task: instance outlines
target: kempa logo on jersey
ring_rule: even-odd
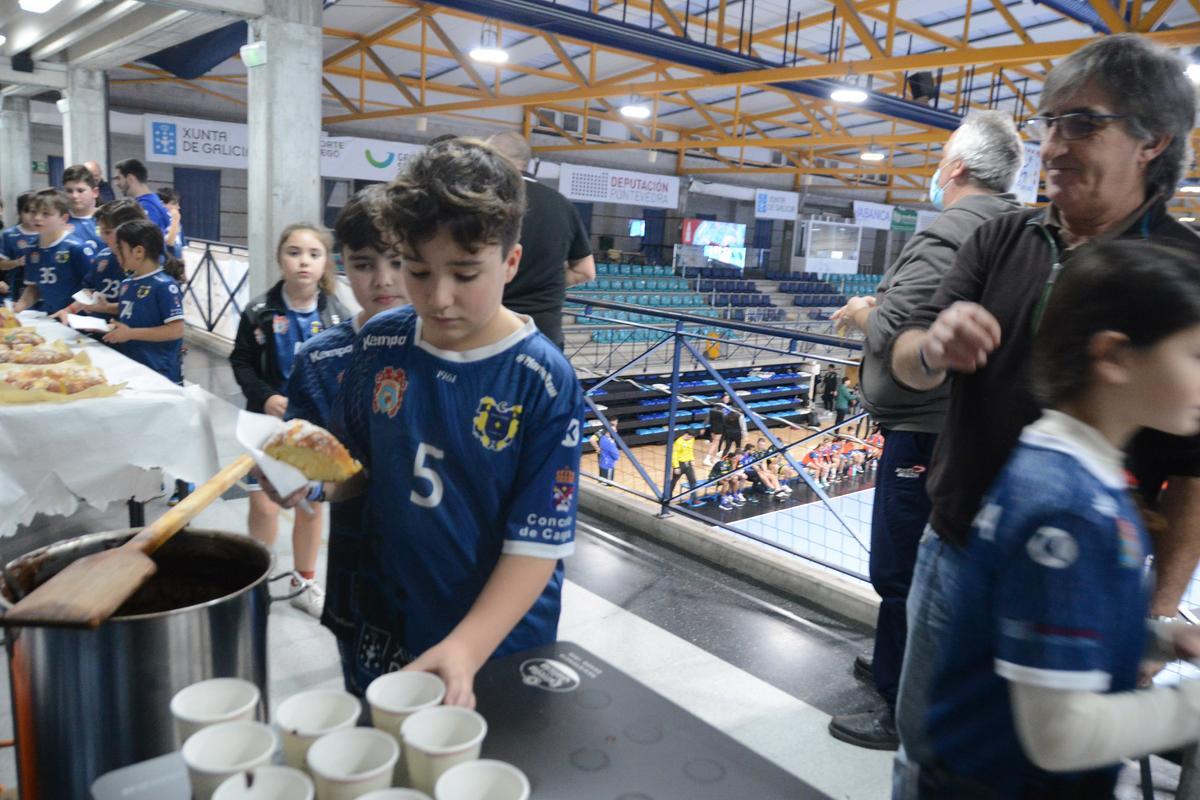
[[[310,354],[310,362],[316,363],[329,358],[350,355],[353,350],[353,344],[342,347],[323,351],[317,351]]]
[[[368,335],[363,338],[363,348],[376,347],[385,346],[383,347],[401,346],[405,345],[407,341],[407,335]]]
[[[523,661],[519,668],[523,683],[528,686],[556,693],[563,693],[575,691],[581,684],[581,679],[579,675],[573,668],[559,661],[543,658],[535,658]]]
[[[407,380],[406,373],[403,369],[387,367],[376,374],[372,407],[375,413],[383,413],[393,419],[401,407],[407,387]]]
[[[902,467],[896,468],[895,472],[896,478],[913,479],[920,478],[928,469],[923,465],[917,465],[907,468]]]
[[[504,401],[497,401],[488,395],[480,399],[473,422],[473,434],[486,449],[498,452],[504,449],[514,440],[519,427],[519,418],[524,406],[510,404]]]
[[[516,359],[517,363],[522,364],[533,371],[540,376],[542,380],[547,393],[552,398],[557,397],[558,392],[551,377],[542,364],[526,354],[519,354]]]

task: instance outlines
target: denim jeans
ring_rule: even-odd
[[[908,630],[896,710],[896,722],[902,745],[894,761],[893,784],[893,800],[912,800],[918,796],[917,781],[920,764],[935,764],[935,756],[925,730],[939,653],[948,638],[953,608],[966,559],[965,551],[937,536],[931,527],[927,526],[919,546],[907,607]]]

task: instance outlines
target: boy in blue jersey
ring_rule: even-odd
[[[65,323],[67,314],[85,313],[109,319],[118,313],[117,299],[121,284],[128,276],[117,255],[116,229],[125,222],[147,218],[140,204],[131,199],[125,198],[105,204],[96,211],[97,232],[105,247],[95,254],[90,268],[84,278],[83,286],[97,296],[95,304],[87,305],[74,301],[53,316]]]
[[[183,230],[181,214],[181,199],[179,193],[171,187],[161,187],[155,192],[168,212],[171,223],[165,235],[168,251],[172,253],[176,259],[183,261],[183,249],[186,243],[185,235]]]
[[[563,575],[561,559],[573,553],[583,394],[568,361],[530,320],[502,307],[503,286],[515,275],[522,252],[518,240],[525,203],[522,177],[504,157],[481,143],[458,139],[430,146],[390,185],[379,225],[386,238],[395,239],[404,260],[405,288],[413,306],[383,313],[363,325],[333,411],[333,428],[367,470],[344,484],[325,486],[330,500],[364,496],[363,533],[370,553],[361,566],[380,596],[358,606],[353,666],[364,678],[401,667],[438,673],[446,682],[448,704],[473,706],[473,677],[487,659],[552,642],[556,639]]]
[[[122,282],[118,296],[119,310],[111,331],[103,337],[103,341],[116,347],[119,352],[157,372],[173,382],[182,385],[182,356],[181,349],[185,323],[181,292],[178,283],[165,272],[160,262],[166,250],[161,232],[150,220],[140,219],[121,224],[116,231],[118,258],[131,276]]]
[[[97,222],[94,216],[99,193],[93,175],[86,166],[80,164],[67,167],[63,173],[63,190],[67,197],[70,205],[70,213],[69,222],[72,227],[72,235],[97,251],[101,249],[102,242],[97,232]]]
[[[38,247],[27,255],[24,271],[25,288],[15,307],[18,312],[30,308],[53,314],[71,303],[73,295],[82,288],[84,277],[90,269],[95,250],[69,234],[69,204],[66,196],[54,189],[38,191],[35,201],[34,226],[39,235]]]
[[[371,185],[353,196],[339,214],[334,229],[351,289],[362,310],[355,316],[337,324],[304,343],[297,354],[284,391],[289,400],[285,419],[300,418],[326,428],[330,427],[330,412],[352,355],[355,338],[366,321],[383,311],[404,305],[402,261],[397,250],[383,243],[375,223],[376,211],[386,202],[387,194],[383,184]],[[363,548],[362,498],[331,504],[327,572],[327,591],[321,617],[322,623],[336,635],[347,690],[362,697],[372,675],[364,675],[356,668],[355,643],[358,629],[355,608],[373,586],[367,584],[360,563],[368,551]]]
[[[37,193],[32,191],[20,193],[17,200],[18,224],[4,230],[0,235],[0,283],[4,283],[4,288],[0,288],[0,302],[9,296],[14,302],[20,299],[24,286],[23,273],[27,255],[37,248],[39,237],[34,225]]]
[[[917,796],[930,799],[1063,800],[1112,797],[1120,762],[1150,753],[1169,751],[1200,739],[1200,680],[1137,691],[1142,659],[1159,661],[1200,656],[1200,627],[1147,619],[1155,576],[1146,566],[1153,547],[1126,477],[1123,449],[1142,426],[1185,437],[1200,432],[1200,271],[1192,254],[1138,241],[1116,240],[1082,246],[1057,282],[1035,335],[1031,377],[1046,412],[1021,432],[1019,444],[985,496],[949,602],[954,614],[938,647],[937,689],[926,718],[931,753],[909,754],[919,769]],[[912,787],[897,784],[898,796],[913,796]]]

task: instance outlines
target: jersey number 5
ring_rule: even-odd
[[[444,451],[426,443],[420,443],[416,453],[414,467],[414,477],[422,478],[429,482],[431,491],[426,495],[422,495],[414,488],[410,494],[410,501],[419,506],[427,508],[435,508],[440,504],[443,494],[443,482],[441,477],[427,462],[428,458],[439,459],[444,459]]]

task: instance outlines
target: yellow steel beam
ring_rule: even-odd
[[[352,113],[360,113],[362,109],[357,106],[330,82],[328,78],[322,78],[322,83],[326,89],[330,92],[337,101]]]
[[[1126,22],[1106,0],[1090,0],[1090,5],[1113,34],[1128,31],[1128,26]]]
[[[323,36],[359,41],[363,38],[363,34],[353,31],[326,26],[322,28]]]
[[[469,59],[435,19],[431,16],[426,20],[430,29],[444,45],[458,63],[460,67],[483,92],[491,96],[496,94],[475,68],[471,64]]]
[[[1150,31],[1173,5],[1176,0],[1158,0],[1153,6],[1144,16],[1137,20],[1137,30],[1144,32]]]
[[[549,46],[564,67],[574,78],[577,85],[585,86],[590,85],[590,81],[583,73],[569,56],[553,34],[548,32],[543,32],[543,39]],[[645,141],[646,137],[637,126],[622,119],[623,124],[630,132],[641,140]],[[614,107],[606,100],[600,99],[597,104],[604,110],[613,111]],[[583,127],[583,142],[587,141],[587,128],[586,121]],[[585,100],[584,109],[585,121],[588,113],[588,105]]]
[[[943,143],[948,135],[944,130],[934,133],[916,133],[875,136],[837,135],[763,138],[729,137],[718,139],[693,139],[656,142],[655,148],[664,150],[687,149],[709,149],[721,147],[758,147],[775,149],[786,148],[840,147],[859,146],[872,143],[882,144],[901,143]],[[623,142],[608,143],[592,143],[587,146],[593,151],[642,149],[637,143]],[[540,152],[561,152],[581,149],[572,145],[543,145],[533,148]]]
[[[379,30],[367,35],[358,37],[354,44],[324,59],[323,64],[327,66],[335,64],[352,55],[357,54],[362,47],[372,45],[379,41],[387,39],[395,34],[404,30],[422,19],[428,11],[424,8],[418,7],[415,12]]]
[[[430,47],[422,51],[420,44],[391,40],[379,41],[375,46],[382,47],[387,47],[407,52],[422,53],[430,57],[453,58],[453,54],[446,50]],[[503,70],[531,76],[554,78],[569,82],[571,80],[564,74],[560,74],[541,69],[515,64],[505,64]]]
[[[400,78],[382,59],[371,47],[367,47],[363,50],[383,75],[384,75],[397,91],[399,91],[412,106],[417,107],[422,105],[419,98],[402,82]]]
[[[932,176],[933,170],[923,167],[904,168],[861,166],[850,167],[790,166],[749,166],[743,167],[685,167],[680,173],[681,175],[702,174],[742,174],[759,175],[782,174],[804,174],[838,176],[887,175],[895,176],[902,175]]]
[[[791,67],[781,67],[691,78],[642,82],[623,85],[580,87],[563,92],[541,92],[528,95],[490,98],[472,102],[444,104],[427,108],[428,113],[450,112],[574,101],[638,92],[646,96],[662,92],[751,85],[834,77],[844,74],[846,64],[815,64]],[[857,72],[869,74],[980,64],[1004,65],[1017,64],[1065,56],[1095,39],[1089,38],[1040,43],[1033,45],[1015,45],[888,57],[853,62]],[[1164,45],[1182,46],[1200,44],[1200,24],[1142,34]],[[329,117],[328,122],[351,121],[348,116]],[[390,116],[384,112],[358,118],[369,119]],[[415,110],[398,112],[400,116],[423,112]]]
[[[860,42],[873,57],[882,57],[886,54],[879,46],[873,35],[863,22],[860,16],[858,8],[853,0],[832,0],[842,13],[843,18],[854,30]]]

